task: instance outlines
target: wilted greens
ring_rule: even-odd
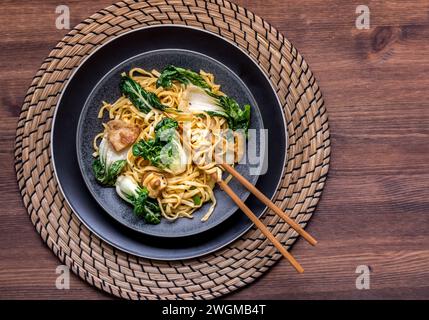
[[[195,205],[200,205],[201,203],[201,197],[199,195],[195,195],[193,198],[193,201]]]
[[[178,124],[176,120],[169,118],[164,118],[155,126],[155,138],[147,141],[143,139],[133,145],[132,151],[134,156],[143,158],[150,161],[152,165],[156,166],[162,169],[168,169],[177,174],[183,172],[186,168],[187,160],[185,152],[181,146],[179,137],[177,131]]]
[[[164,111],[167,107],[161,103],[157,95],[144,89],[135,81],[129,77],[123,74],[121,79],[120,86],[120,90],[123,95],[128,98],[137,109],[144,113],[148,113],[154,108],[159,110]]]
[[[114,186],[118,175],[121,173],[126,164],[125,153],[121,153],[119,154],[113,151],[108,143],[105,138],[101,142],[99,148],[99,155],[94,161],[92,166],[95,178],[101,185],[106,186]]]
[[[171,87],[173,81],[177,81],[186,85],[187,87],[183,95],[189,100],[189,109],[192,111],[199,111],[206,112],[211,115],[223,117],[227,119],[230,129],[235,130],[242,129],[247,132],[250,122],[250,104],[245,104],[242,109],[237,102],[230,97],[213,93],[209,84],[197,73],[191,70],[169,65],[162,72],[157,82],[157,86],[166,88]]]
[[[135,182],[133,178],[126,176],[122,175],[117,179],[116,184],[116,191],[121,198],[133,205],[134,209],[134,213],[139,217],[144,218],[147,223],[152,224],[156,224],[160,223],[161,217],[161,211],[158,202],[148,196],[148,191],[145,187],[141,187]]]
[[[250,105],[248,104],[244,105],[242,110],[235,100],[227,96],[220,96],[218,99],[219,103],[228,115],[227,119],[229,127],[233,130],[243,129],[246,133],[248,131],[250,120]]]
[[[157,87],[162,87],[167,88],[171,87],[173,79],[174,80],[184,84],[192,84],[199,87],[210,90],[211,88],[207,82],[197,73],[191,70],[178,67],[169,64],[166,68],[164,68],[160,76],[157,81]]]

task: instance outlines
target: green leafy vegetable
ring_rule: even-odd
[[[154,108],[163,111],[167,109],[167,107],[161,103],[157,95],[144,89],[135,81],[126,75],[122,75],[122,78],[120,84],[120,89],[121,93],[131,101],[134,106],[144,113],[148,113]]]
[[[246,104],[241,108],[237,102],[230,97],[216,94],[211,91],[211,86],[197,73],[191,70],[169,65],[162,72],[157,82],[157,87],[161,86],[167,88],[171,86],[173,80],[185,84],[187,87],[183,95],[189,102],[189,110],[205,112],[213,116],[217,116],[226,118],[230,129],[234,130],[242,129],[247,133],[250,122],[250,105]]]
[[[100,144],[99,149],[99,155],[94,161],[92,166],[95,178],[101,185],[106,186],[114,186],[117,177],[122,171],[126,164],[126,151],[120,153],[116,153],[110,146],[107,140],[103,138]]]
[[[152,164],[153,165],[159,167],[161,166],[161,156],[160,158],[162,147],[163,149],[163,145],[159,143],[154,139],[146,141],[147,140],[142,139],[141,140],[133,145],[132,150],[134,156],[139,157],[137,156],[144,158],[142,159],[149,160]]]
[[[176,120],[169,118],[163,118],[155,127],[156,139],[169,142],[170,140],[174,134],[176,129],[178,128],[178,123]]]
[[[196,194],[193,198],[194,204],[196,205],[200,205],[201,203],[201,197],[197,195]]]
[[[116,182],[116,191],[120,197],[134,206],[134,213],[138,216],[144,218],[147,223],[152,224],[156,224],[160,223],[161,217],[161,211],[158,202],[148,196],[149,192],[145,187],[141,187],[130,177],[121,175]]]
[[[186,85],[188,84],[192,84],[199,87],[206,89],[211,89],[210,85],[197,73],[191,70],[171,65],[169,65],[165,68],[164,68],[157,82],[157,87],[168,88],[172,86],[172,82],[173,80],[177,81]]]
[[[182,96],[184,100],[188,101],[188,111],[202,111],[212,114],[210,115],[215,115],[224,117],[228,117],[228,115],[219,103],[218,96],[212,94],[208,91],[196,86],[192,85],[188,85]]]
[[[93,169],[96,180],[101,184],[105,186],[113,186],[115,183],[117,177],[120,173],[126,164],[126,160],[119,160],[113,163],[108,168],[101,162],[100,158],[96,158],[93,163]]]
[[[133,145],[132,151],[134,156],[143,158],[150,161],[152,165],[156,166],[162,169],[168,169],[177,174],[182,172],[186,169],[187,157],[185,152],[181,144],[177,131],[178,123],[174,119],[168,118],[164,118],[155,126],[155,139],[147,140],[141,140]]]
[[[220,104],[225,111],[228,115],[227,119],[229,127],[233,130],[243,129],[246,133],[249,127],[250,119],[250,105],[248,104],[244,105],[242,110],[237,102],[233,99],[229,97],[225,96],[220,96],[218,100]]]
[[[137,143],[133,145],[133,156],[139,156],[150,161],[154,166],[161,167],[168,167],[168,163],[169,159],[161,159],[162,151],[165,146],[172,141],[173,137],[175,134],[175,130],[178,126],[178,122],[173,119],[169,118],[164,118],[156,125],[155,130],[155,139],[147,140],[142,139]],[[165,151],[172,153],[171,147]]]
[[[229,128],[235,131],[235,130],[242,129],[247,133],[250,121],[250,105],[246,104],[243,108],[240,108],[239,104],[233,99],[227,96],[217,95],[200,88],[193,85],[189,85],[184,92],[183,96],[188,102],[188,109],[193,112],[197,111],[205,112],[212,116],[224,117],[228,122]]]

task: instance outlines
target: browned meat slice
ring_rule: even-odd
[[[149,172],[151,173],[146,173],[142,178],[142,185],[144,186],[148,189],[149,193],[149,197],[154,198],[158,198],[161,193],[167,186],[167,182],[166,178],[162,174],[154,172]]]
[[[107,123],[107,136],[109,141],[112,145],[115,151],[119,152],[123,150],[133,144],[138,137],[140,133],[140,127],[130,124],[129,124],[122,120],[112,120]]]

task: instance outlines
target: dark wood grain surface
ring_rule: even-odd
[[[331,167],[322,198],[308,229],[320,242],[315,249],[300,239],[291,251],[307,270],[303,275],[296,274],[286,261],[281,261],[253,284],[228,296],[233,299],[297,298],[338,299],[350,298],[403,299],[429,299],[429,10],[429,2],[425,0],[407,1],[364,1],[370,7],[371,27],[368,31],[355,28],[356,8],[362,1],[279,0],[247,1],[236,1],[267,20],[283,33],[303,54],[318,79],[328,110],[332,141]],[[67,31],[55,29],[55,6],[62,4],[70,6],[72,26],[96,11],[110,4],[112,0],[73,1],[42,0],[22,1],[2,0],[0,4],[0,273],[0,298],[100,299],[108,296],[73,276],[70,290],[57,290],[55,286],[57,259],[43,243],[30,222],[18,191],[13,163],[13,152],[16,124],[23,98],[32,78],[44,58]],[[367,265],[371,267],[370,290],[357,290],[355,285],[357,265]]]

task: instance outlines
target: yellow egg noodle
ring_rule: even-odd
[[[174,220],[180,217],[192,218],[194,212],[206,203],[211,202],[209,209],[200,220],[206,221],[212,213],[216,205],[216,198],[213,191],[215,180],[213,176],[221,178],[221,171],[215,161],[207,161],[207,154],[214,154],[223,156],[229,151],[233,150],[234,164],[242,155],[243,136],[238,133],[232,132],[233,137],[223,134],[228,128],[228,121],[223,117],[210,115],[206,112],[196,111],[185,111],[181,108],[184,98],[185,85],[178,82],[173,82],[170,88],[157,87],[156,82],[161,74],[156,70],[149,71],[138,68],[132,68],[127,75],[147,91],[156,94],[162,104],[168,107],[163,111],[154,108],[149,113],[144,113],[137,109],[129,99],[123,96],[113,103],[103,102],[98,114],[98,118],[103,119],[107,116],[109,120],[120,120],[140,128],[140,133],[136,141],[154,139],[156,126],[163,118],[171,118],[178,122],[181,142],[186,150],[192,153],[192,161],[188,161],[186,168],[182,173],[174,174],[167,168],[160,169],[141,157],[134,156],[131,148],[127,150],[126,163],[121,175],[132,177],[139,185],[147,188],[149,196],[157,200],[163,217],[169,220]],[[214,75],[200,70],[199,75],[209,84],[213,93],[221,96],[220,86],[214,83]],[[99,155],[99,147],[101,139],[107,135],[107,125],[103,123],[104,131],[99,133],[93,140],[94,158]],[[190,137],[185,139],[186,134]]]

